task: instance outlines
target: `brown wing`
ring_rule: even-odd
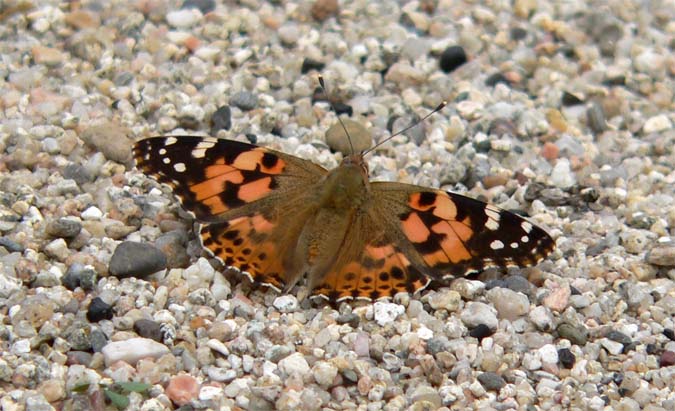
[[[401,248],[409,251],[407,255],[412,263],[428,267],[435,277],[451,278],[461,276],[490,267],[529,266],[536,264],[548,255],[556,247],[553,239],[543,230],[520,216],[492,205],[454,193],[397,183],[378,183],[370,185],[374,200],[391,218],[388,222],[388,229],[396,233]]]
[[[307,186],[315,184],[326,174],[326,170],[310,161],[269,149],[237,141],[195,136],[150,137],[134,144],[134,155],[138,168],[146,174],[171,187],[185,209],[193,213],[197,220],[205,222],[223,221],[235,216],[248,214],[251,210],[260,208],[262,203],[278,202],[305,190]]]
[[[309,278],[310,287],[317,284],[313,289],[313,295],[334,302],[357,299],[370,301],[390,297],[399,292],[414,293],[426,287],[430,281],[430,270],[422,264],[414,264],[409,257],[414,250],[405,243],[401,243],[396,231],[388,230],[382,209],[377,208],[377,202],[368,201],[361,211],[354,218],[346,234],[341,248],[332,267],[319,278]]]
[[[284,286],[293,249],[304,223],[313,211],[313,194],[327,170],[311,162],[272,150],[236,141],[211,138],[186,136],[182,137],[159,137],[138,141],[133,149],[138,167],[146,174],[171,187],[185,209],[193,213],[197,220],[206,223],[201,230],[202,244],[226,265],[236,267],[249,276],[253,282],[269,286],[279,290]]]

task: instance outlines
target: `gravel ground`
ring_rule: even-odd
[[[409,2],[319,1],[284,2],[188,0],[184,3],[155,0],[62,2],[12,0],[0,3],[0,197],[0,407],[2,411],[111,410],[129,401],[128,410],[423,410],[474,409],[675,410],[675,248],[675,4],[673,0],[495,1],[422,0]],[[385,302],[334,307],[296,298],[307,289],[301,284],[288,295],[252,288],[236,273],[225,270],[202,252],[190,221],[169,192],[133,168],[130,148],[137,139],[162,134],[203,134],[249,141],[307,158],[330,168],[339,164],[341,137],[324,137],[336,118],[316,88],[318,71],[324,74],[335,106],[369,129],[375,142],[424,115],[445,99],[450,104],[421,125],[381,147],[369,159],[373,178],[441,187],[525,212],[556,239],[558,249],[536,268],[490,271]],[[358,145],[372,145],[368,133],[356,135]]]

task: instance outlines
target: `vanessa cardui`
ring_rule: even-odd
[[[431,280],[458,277],[490,267],[527,266],[536,264],[554,249],[554,241],[546,232],[518,215],[461,195],[434,189],[393,182],[369,182],[367,166],[361,153],[347,156],[337,168],[329,171],[307,160],[269,149],[236,141],[196,136],[149,137],[136,143],[133,149],[137,165],[146,174],[170,186],[185,208],[203,223],[201,238],[203,246],[228,266],[235,266],[255,283],[271,287],[278,291],[290,288],[306,273],[312,293],[334,302],[351,299],[375,300],[402,292],[413,293],[426,287]]]

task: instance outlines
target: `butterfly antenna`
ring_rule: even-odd
[[[387,142],[393,138],[406,132],[424,121],[434,114],[440,111],[447,105],[447,101],[443,101],[432,111],[419,120],[414,122],[405,128],[393,134],[362,153],[364,155],[365,155],[374,150],[378,147]]]
[[[322,75],[318,75],[318,80],[321,88],[332,109],[336,114],[338,120],[346,134],[350,147],[351,153],[354,154],[354,150],[351,138],[346,128],[346,127],[332,102],[330,99],[325,86],[324,80]]]

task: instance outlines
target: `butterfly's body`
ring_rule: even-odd
[[[460,195],[407,184],[369,181],[367,167],[361,154],[347,156],[338,168],[328,171],[308,161],[286,154],[240,142],[202,137],[160,137],[140,141],[134,146],[137,164],[144,172],[171,186],[185,208],[206,224],[201,233],[202,244],[227,265],[237,267],[253,281],[279,290],[292,287],[306,274],[309,288],[332,301],[357,298],[374,299],[390,296],[399,291],[415,292],[425,287],[431,279],[451,278],[492,266],[533,265],[553,249],[553,241],[544,231],[514,214]]]

